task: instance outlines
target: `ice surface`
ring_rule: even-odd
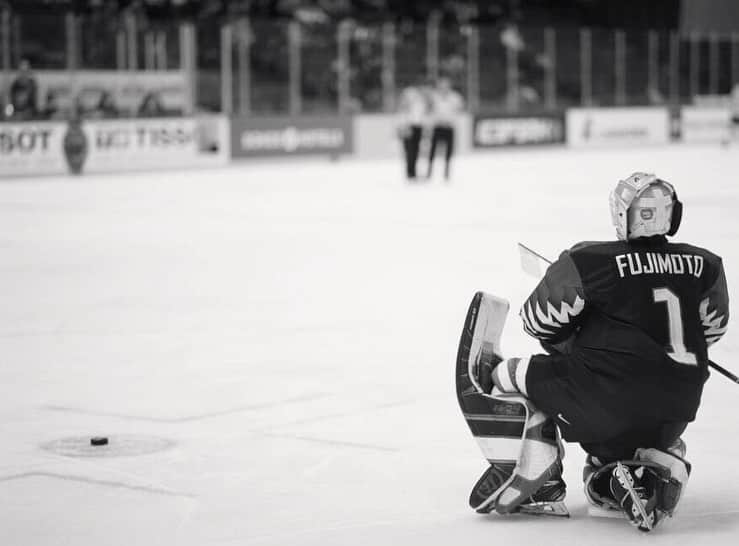
[[[550,257],[579,240],[613,238],[606,197],[616,180],[636,170],[653,171],[675,183],[686,208],[680,239],[708,247],[724,257],[730,290],[739,286],[739,151],[677,146],[626,150],[530,150],[474,154],[457,160],[453,183],[404,184],[399,161],[324,161],[252,162],[221,170],[0,181],[0,431],[0,545],[313,545],[588,544],[734,544],[739,530],[739,387],[714,373],[707,386],[699,418],[685,434],[694,472],[677,517],[646,538],[621,520],[589,518],[581,488],[582,451],[570,445],[564,466],[571,520],[478,516],[467,507],[468,492],[486,465],[458,410],[453,387],[454,355],[470,296],[479,289],[509,298],[515,311],[535,281],[520,272],[516,242],[521,241]],[[68,458],[41,448],[64,437],[138,435],[174,441],[170,450],[133,457]],[[502,343],[508,354],[537,351],[512,312]],[[739,370],[736,328],[730,328],[711,356],[730,369]]]

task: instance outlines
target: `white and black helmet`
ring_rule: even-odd
[[[658,178],[653,174],[638,172],[620,181],[610,195],[610,207],[612,220],[620,240],[627,240],[658,235],[674,235],[678,230],[682,215],[682,204],[678,199],[674,188],[670,183]]]

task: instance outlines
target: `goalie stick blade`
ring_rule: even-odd
[[[570,514],[564,502],[562,501],[555,501],[553,502],[541,502],[525,504],[520,505],[515,512],[516,513],[541,516],[570,517]]]
[[[550,261],[533,250],[519,242],[518,247],[522,270],[526,273],[536,278],[542,278],[548,266],[551,265],[551,261]]]

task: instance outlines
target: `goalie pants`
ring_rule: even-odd
[[[553,418],[558,425],[564,439],[570,442],[579,442],[586,452],[606,462],[632,458],[636,449],[642,447],[652,447],[665,450],[675,443],[687,426],[686,422],[666,422],[652,419],[645,413],[638,416],[628,408],[629,393],[619,393],[617,384],[609,388],[607,382],[600,381],[589,384],[574,380],[570,373],[571,363],[565,354],[532,355],[526,376],[527,397],[542,411]],[[645,409],[654,400],[644,402]]]

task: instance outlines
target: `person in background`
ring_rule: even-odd
[[[72,106],[70,114],[72,119],[80,119],[78,120],[86,119],[90,116],[91,108],[89,105],[89,101],[85,101],[85,96],[82,92],[78,92],[74,97]]]
[[[408,181],[416,180],[416,166],[423,134],[423,124],[428,112],[428,102],[421,88],[415,84],[405,88],[401,94],[398,107],[399,119],[398,134],[402,141],[405,161],[406,175]]]
[[[138,117],[159,117],[166,116],[167,112],[158,93],[154,92],[149,92],[144,97],[138,111]]]
[[[9,102],[6,113],[9,117],[19,120],[28,120],[37,118],[39,114],[37,107],[37,100],[38,86],[35,77],[32,75],[30,63],[27,59],[22,59],[19,64],[18,72],[16,78],[11,82],[9,93]]]
[[[94,111],[94,117],[104,119],[117,118],[119,115],[114,99],[111,93],[104,90],[101,93]]]
[[[461,95],[451,87],[451,82],[447,77],[438,78],[437,84],[431,93],[431,114],[433,121],[433,125],[429,155],[427,177],[431,179],[436,148],[440,142],[445,146],[445,163],[444,178],[448,181],[450,177],[450,164],[454,149],[456,116],[463,111],[464,103]]]
[[[44,119],[51,120],[66,119],[66,113],[62,107],[61,109],[59,98],[57,91],[53,89],[49,89],[46,94],[46,98],[44,106],[40,113],[40,117]]]

